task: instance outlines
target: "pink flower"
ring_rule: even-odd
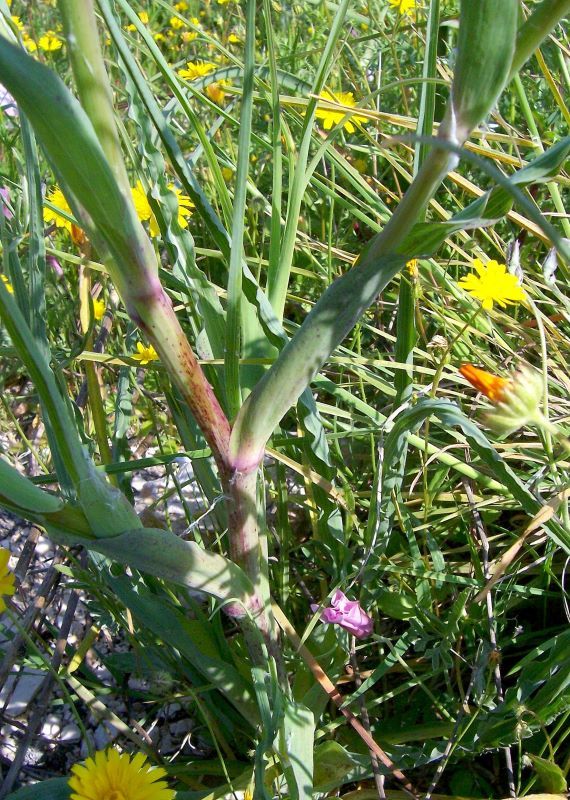
[[[373,619],[363,610],[358,601],[349,601],[342,591],[336,590],[331,600],[331,606],[324,609],[321,615],[321,621],[339,625],[357,638],[365,638],[371,635],[373,628]],[[320,605],[312,604],[310,609],[314,612],[318,611]]]
[[[12,220],[14,216],[10,209],[8,205],[10,202],[10,196],[9,189],[4,186],[0,186],[0,211],[6,220]]]
[[[63,271],[62,267],[60,263],[56,257],[52,255],[46,255],[46,264],[50,266],[53,270],[57,277],[63,277]]]
[[[17,107],[15,99],[13,97],[4,86],[0,84],[0,108],[4,113],[10,117],[15,117],[19,115],[18,107]]]

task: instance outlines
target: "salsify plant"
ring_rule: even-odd
[[[380,664],[346,704],[322,665],[336,674],[343,657],[321,638],[321,664],[304,641],[321,617],[359,639],[373,634],[373,616],[342,592],[376,580],[371,564],[387,553],[410,443],[460,477],[513,502],[533,519],[545,505],[516,475],[508,462],[455,403],[437,398],[437,370],[431,394],[414,398],[410,378],[416,336],[412,282],[400,280],[395,358],[403,367],[396,381],[392,415],[378,418],[387,434],[375,476],[359,566],[354,570],[340,514],[351,510],[335,484],[326,434],[312,390],[328,387],[322,371],[392,279],[419,259],[427,263],[454,235],[491,226],[517,212],[557,253],[566,276],[569,244],[539,210],[524,187],[547,183],[555,204],[561,200],[554,180],[570,149],[570,138],[560,140],[508,176],[466,146],[473,131],[487,120],[505,89],[570,9],[570,0],[543,0],[527,9],[517,0],[462,0],[446,111],[436,120],[436,60],[441,12],[439,0],[428,3],[423,77],[417,131],[392,142],[414,148],[413,176],[395,208],[382,207],[382,223],[350,267],[313,300],[307,316],[287,318],[287,296],[293,279],[303,200],[320,161],[326,159],[370,196],[373,192],[352,166],[335,154],[335,138],[374,117],[349,94],[327,88],[350,11],[348,0],[327,6],[331,25],[310,84],[281,71],[271,30],[276,12],[269,0],[245,0],[243,59],[226,68],[198,60],[173,73],[135,4],[122,0],[57,0],[74,84],[70,89],[56,71],[35,57],[2,1],[3,36],[0,42],[0,80],[18,104],[28,206],[29,266],[22,268],[3,221],[4,281],[0,282],[0,315],[13,356],[17,356],[36,390],[58,487],[47,492],[0,458],[0,505],[44,528],[54,543],[66,548],[84,548],[104,585],[154,637],[164,636],[188,666],[184,674],[190,685],[215,690],[218,701],[203,700],[203,712],[226,753],[237,754],[221,795],[244,790],[258,797],[310,798],[372,774],[380,797],[386,775],[402,796],[419,796],[405,759],[380,747],[355,703],[384,674]],[[37,141],[63,194],[51,199],[81,252],[79,285],[83,350],[93,351],[93,320],[103,314],[90,295],[92,269],[111,279],[131,342],[135,328],[145,337],[134,357],[142,366],[157,365],[181,448],[192,455],[196,479],[215,510],[215,538],[191,540],[159,527],[147,527],[135,511],[122,477],[117,425],[122,409],[117,403],[111,444],[95,363],[84,361],[93,440],[86,434],[87,422],[66,391],[61,362],[50,349],[45,310],[45,248]],[[266,523],[265,458],[285,435],[302,439],[304,475],[313,497],[314,534],[330,565],[329,581],[306,636],[300,637],[282,608],[285,599],[272,577]],[[221,105],[230,83],[239,132],[232,194],[214,151],[216,130],[208,130],[190,101],[204,87],[212,108]],[[462,159],[493,185],[464,208],[448,210],[441,222],[428,218],[428,206]],[[530,302],[514,277],[478,262],[479,273],[464,283],[484,304],[466,324],[474,329],[494,303]],[[270,107],[271,202],[252,192],[249,173],[255,103]],[[254,270],[247,253],[249,204],[260,202],[269,218],[269,241],[263,269]],[[188,226],[190,212],[225,267],[218,285],[200,268]],[[163,109],[120,23],[124,17],[172,93]],[[430,423],[440,424],[477,455],[474,465],[445,452],[416,432]],[[367,755],[359,759],[328,735],[338,723],[323,718],[330,699]],[[190,42],[201,25],[184,4],[161,3]],[[565,515],[543,519],[551,541],[570,555],[570,532]],[[162,771],[141,776],[149,798],[173,796]],[[506,716],[481,726],[481,745],[505,746],[501,727]],[[71,785],[92,798],[97,759]],[[200,143],[190,158],[183,146],[179,112]],[[198,160],[204,154],[220,197],[204,191]],[[296,129],[285,120],[283,107],[300,108]],[[50,797],[69,797],[69,787],[55,780]],[[187,775],[179,769],[178,798],[199,796],[183,790]],[[117,63],[111,82],[104,56],[108,47]],[[264,64],[258,62],[256,36],[265,35]],[[184,587],[187,604],[172,601],[174,587]],[[282,185],[286,143],[289,149],[287,192]],[[402,20],[408,20],[416,5],[403,2]],[[208,597],[210,622],[196,598]],[[284,97],[289,86],[300,88],[304,96]],[[456,744],[450,728],[449,743],[445,764]],[[117,112],[126,97],[128,122]],[[315,120],[328,132],[315,139]],[[399,614],[406,618],[405,602],[397,600]]]

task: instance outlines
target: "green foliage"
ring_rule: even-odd
[[[533,4],[525,21],[515,0],[458,3],[433,0],[405,15],[383,0],[362,4],[215,3],[198,6],[99,0],[102,51],[110,78],[90,82],[91,64],[104,64],[95,38],[84,52],[61,50],[26,53],[13,27],[0,45],[0,76],[26,116],[0,120],[3,177],[11,213],[0,215],[4,282],[0,286],[2,379],[0,505],[43,526],[66,556],[59,568],[65,585],[80,589],[95,625],[126,641],[127,652],[107,652],[95,638],[68,645],[57,677],[79,717],[82,702],[99,709],[114,695],[145,700],[143,727],[167,705],[179,701],[209,750],[206,759],[180,752],[165,765],[180,800],[224,797],[251,789],[256,800],[285,796],[302,800],[330,793],[367,800],[375,770],[385,775],[391,793],[410,780],[417,795],[497,797],[534,790],[566,791],[569,648],[562,612],[565,560],[570,549],[566,433],[569,345],[564,193],[567,183],[567,41],[556,25],[568,8],[566,0]],[[542,373],[545,428],[524,430],[505,441],[481,429],[476,402],[455,369],[465,359],[505,375],[510,364],[527,363]],[[457,281],[475,258],[523,265],[526,303],[483,313]],[[357,643],[340,626],[323,626],[310,604],[326,606],[337,587],[361,602],[374,621],[374,635]],[[41,182],[60,182],[74,215],[90,239],[41,218]],[[130,476],[152,465],[173,480],[139,517],[132,507]],[[324,91],[353,91],[357,117],[339,110],[331,128],[316,111]],[[97,25],[82,7],[61,3],[72,46]],[[22,24],[26,36],[59,27],[59,12],[40,3]],[[64,778],[18,789],[13,800],[69,797]],[[403,778],[375,762],[350,713],[363,722]],[[46,435],[33,439],[15,409],[20,401],[46,424]],[[136,362],[137,324],[159,352],[160,361]],[[35,664],[49,664],[50,644],[32,631],[26,646]],[[149,212],[139,218],[124,181],[142,185]],[[112,684],[100,680],[84,657],[90,647],[111,673]],[[179,74],[187,61],[211,63],[211,71],[194,80]],[[483,603],[477,599],[498,564],[506,570]],[[168,499],[177,494],[184,516],[174,533]],[[18,471],[31,452],[38,469],[33,482]],[[114,720],[131,743],[140,741],[129,720]],[[109,317],[95,321],[93,298],[98,291]],[[194,472],[181,480],[175,461],[190,457]],[[59,258],[61,274],[46,269],[45,254]],[[278,635],[272,602],[289,625]],[[184,197],[195,206],[189,219],[178,214]],[[547,536],[524,533],[534,517]],[[86,372],[92,376],[86,402],[80,387]],[[144,681],[144,692],[130,686],[130,676]],[[516,770],[508,775],[505,747]]]

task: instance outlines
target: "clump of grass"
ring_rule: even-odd
[[[465,1],[457,40],[458,3],[401,1],[298,7],[261,3],[98,2],[101,59],[90,6],[37,4],[30,15],[14,0],[4,33],[77,90],[84,111],[32,64],[26,77],[63,104],[42,116],[19,90],[21,54],[1,44],[0,73],[30,117],[1,117],[5,209],[2,215],[2,428],[9,442],[1,462],[0,505],[43,526],[61,548],[65,586],[80,588],[97,631],[55,653],[33,628],[25,633],[26,655],[58,675],[59,691],[82,721],[89,705],[103,716],[109,695],[139,700],[131,677],[146,681],[146,714],[137,721],[113,718],[123,750],[142,750],[170,776],[155,798],[225,795],[383,797],[388,790],[415,796],[499,797],[566,792],[568,694],[565,572],[570,543],[567,480],[568,239],[570,228],[564,205],[568,81],[563,1],[535,4],[533,24],[525,26],[508,0],[494,32],[477,26],[493,4],[486,0],[476,13]],[[167,705],[179,699],[196,724],[207,760],[159,752],[145,735]],[[133,474],[159,464],[174,482],[141,521],[131,507]],[[181,537],[156,512],[177,494],[185,516]],[[517,384],[536,412],[504,427]],[[114,676],[109,685],[94,681],[84,658],[91,647]],[[125,659],[104,652],[97,635],[104,630],[129,644]],[[25,622],[33,597],[8,600],[8,619]],[[189,457],[195,509],[173,463]],[[66,776],[28,796],[68,796]],[[29,735],[9,771],[6,793],[16,786]],[[484,370],[475,382],[487,401],[458,372],[465,362]],[[32,484],[9,468],[33,454]],[[20,404],[46,428],[33,437]],[[494,404],[495,428],[481,412]],[[444,108],[453,74],[452,112]],[[472,53],[485,45],[485,64]],[[522,366],[529,381],[511,377]]]

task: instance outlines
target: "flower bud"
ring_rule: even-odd
[[[486,414],[485,421],[497,433],[506,435],[515,431],[526,425],[535,425],[542,426],[545,421],[540,408],[542,396],[542,376],[534,370],[524,366],[508,380],[494,375],[467,363],[460,368],[460,372],[473,386],[484,394],[490,399],[494,406],[493,410]]]
[[[508,80],[515,47],[519,7],[519,3],[514,0],[462,0],[458,44],[457,48],[458,54],[451,94],[451,100],[443,127],[452,138],[461,143],[468,137],[470,133],[491,111]]]

